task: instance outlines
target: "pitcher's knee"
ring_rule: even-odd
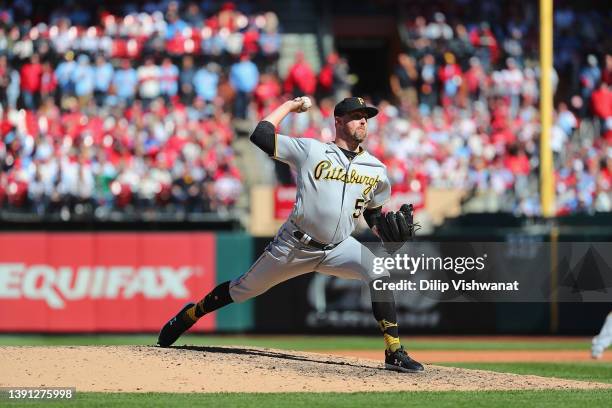
[[[241,281],[240,278],[234,280],[230,283],[230,287],[229,291],[232,299],[235,303],[242,303],[267,291],[268,287],[256,287],[258,288],[250,287],[245,281]]]

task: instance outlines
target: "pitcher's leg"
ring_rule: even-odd
[[[203,316],[227,305],[233,302],[230,293],[230,281],[227,281],[220,284],[211,291],[202,299],[196,304],[188,309],[187,308],[186,314],[193,323]]]
[[[265,292],[278,284],[297,276],[307,273],[312,272],[318,260],[316,257],[301,256],[294,256],[292,260],[283,255],[275,254],[274,250],[270,251],[266,250],[247,272],[229,283],[229,293],[234,302],[240,303],[257,296]]]
[[[385,367],[392,370],[407,372],[417,372],[423,370],[423,365],[410,358],[400,343],[395,303],[393,292],[387,289],[384,284],[390,282],[390,276],[388,270],[378,274],[374,273],[374,254],[368,249],[353,238],[349,237],[334,249],[329,252],[317,268],[318,272],[349,279],[360,279],[369,285],[372,302],[372,312],[382,332],[385,345]],[[384,288],[380,290],[375,289],[374,281],[379,281],[376,288]]]
[[[267,249],[250,268],[242,275],[230,281],[223,282],[215,288],[196,304],[186,311],[186,315],[194,322],[206,314],[212,312],[233,302],[241,303],[266,291],[277,284],[305,272],[300,272],[300,264],[291,264],[279,259],[274,258]]]
[[[375,255],[369,249],[361,244],[354,237],[349,237],[333,249],[327,253],[319,265],[317,266],[316,271],[326,274],[348,279],[357,279],[367,283],[379,278],[390,275],[385,269],[381,274],[374,273],[373,267]]]
[[[197,303],[188,303],[172,318],[162,327],[159,334],[157,343],[162,347],[167,347],[173,344],[179,337],[196,323],[199,318],[232,302],[229,292],[229,280],[216,287]]]
[[[373,273],[374,256],[370,250],[350,236],[338,246],[328,253],[316,271],[344,278],[359,279],[369,285],[372,302],[372,311],[383,333],[385,344],[387,350],[396,351],[400,346],[394,298],[391,290],[376,291],[373,284],[374,280],[380,280],[384,283],[389,282],[389,274],[386,270],[380,274]]]
[[[313,271],[316,265],[324,254],[322,251],[305,251],[296,246],[296,241],[294,237],[290,237],[285,230],[281,229],[273,241],[248,271],[236,279],[222,283],[215,288],[197,303],[191,303],[182,308],[176,315],[165,324],[159,334],[158,343],[161,347],[166,347],[172,344],[204,315],[233,302],[243,302],[264,292],[277,284],[296,276]]]
[[[284,264],[270,256],[267,249],[246,273],[231,281],[227,281],[220,284],[202,298],[199,302],[188,304],[166,323],[160,332],[158,340],[158,344],[163,347],[173,344],[179,337],[196,323],[201,317],[233,302],[242,302],[263,292],[269,288],[270,276],[265,276],[268,270],[282,271]]]
[[[374,256],[370,250],[350,236],[338,246],[328,253],[316,271],[344,278],[359,279],[369,285],[372,304],[373,314],[383,333],[386,349],[394,352],[400,348],[400,344],[394,298],[392,291],[386,290],[378,291],[374,289],[373,281],[380,280],[384,283],[389,282],[389,274],[386,270],[380,274],[373,273]]]
[[[290,227],[286,224],[279,231],[275,238],[256,262],[252,265],[250,269],[241,276],[231,281],[229,286],[231,298],[236,302],[243,302],[265,292],[273,286],[297,276],[313,271],[324,255],[324,251],[315,251],[305,248],[293,235]]]

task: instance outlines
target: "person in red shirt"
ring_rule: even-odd
[[[49,62],[45,62],[42,66],[41,81],[40,90],[41,100],[44,100],[48,97],[53,97],[55,93],[57,86],[57,79],[55,74],[53,68]]]
[[[602,81],[599,86],[597,90],[593,92],[592,97],[592,106],[594,115],[599,118],[604,120],[612,116],[612,94],[609,89],[607,84]]]
[[[597,89],[592,94],[591,99],[593,114],[600,121],[601,131],[601,135],[607,140],[611,140],[612,136],[612,128],[611,124],[612,120],[612,93],[605,82],[602,81]]]
[[[253,92],[255,101],[257,106],[257,110],[259,117],[263,118],[265,116],[275,108],[277,104],[277,100],[281,93],[281,87],[276,77],[273,74],[265,73],[260,76],[260,81]]]
[[[259,51],[259,43],[258,43],[260,35],[258,30],[254,27],[250,27],[244,34],[243,39],[243,45],[242,52],[251,55],[256,55]]]
[[[445,65],[440,68],[438,72],[438,76],[441,84],[442,84],[442,106],[449,106],[455,99],[463,80],[461,68],[459,66],[456,62],[455,56],[452,53],[448,52],[444,54]]]
[[[38,107],[38,98],[41,87],[42,66],[40,63],[40,58],[37,54],[33,54],[29,62],[23,65],[20,72],[20,81],[22,100],[25,109],[32,110]]]
[[[465,75],[465,79],[468,93],[471,100],[474,101],[479,99],[484,86],[486,81],[486,74],[481,64],[479,59],[476,57],[471,57],[469,61],[470,68],[466,71]]]
[[[315,75],[312,69],[306,60],[305,60],[303,52],[300,51],[296,53],[294,64],[291,66],[284,84],[284,91],[294,95],[294,97],[308,95],[313,95],[315,91],[317,80]]]
[[[318,80],[318,94],[319,99],[326,97],[332,96],[334,92],[334,70],[335,66],[338,62],[339,58],[338,54],[334,52],[328,55],[325,65],[321,69],[319,73]]]
[[[513,144],[508,146],[507,153],[503,160],[504,166],[509,170],[515,175],[528,175],[530,170],[530,166],[528,157],[523,150],[517,144]]]

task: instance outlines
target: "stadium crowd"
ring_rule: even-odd
[[[231,210],[244,188],[232,145],[235,137],[232,122],[237,119],[258,120],[289,95],[316,95],[317,105],[306,115],[291,115],[281,126],[280,132],[329,140],[333,138],[333,106],[338,99],[350,94],[349,64],[334,52],[316,73],[300,53],[284,79],[276,71],[280,47],[279,20],[273,12],[260,12],[248,4],[167,1],[124,4],[95,14],[75,2],[53,9],[42,22],[31,22],[32,2],[20,0],[0,10],[0,208],[25,209],[41,214],[106,213],[117,210],[204,212]],[[478,0],[479,9],[486,17],[462,14],[456,4],[473,3],[465,0],[412,9],[401,31],[405,47],[389,80],[392,99],[377,101],[382,114],[371,120],[368,148],[386,163],[396,191],[423,192],[427,186],[465,189],[475,196],[487,190],[497,196],[497,210],[529,215],[539,215],[538,180],[538,107],[537,22],[532,5],[519,3],[504,11],[501,2]],[[556,9],[554,89],[558,89],[552,140],[559,214],[612,210],[612,96],[609,88],[612,77],[612,57],[603,40],[611,16],[562,5]],[[292,181],[280,172],[280,182]],[[481,21],[500,21],[494,27]]]
[[[370,120],[369,150],[381,157],[387,166],[396,192],[411,192],[422,199],[425,186],[462,189],[470,192],[464,201],[484,195],[476,210],[503,211],[532,216],[541,214],[539,194],[539,73],[537,9],[534,4],[482,0],[418,4],[404,14],[412,16],[402,27],[405,52],[400,53],[389,82],[394,100],[380,102],[381,114]],[[555,69],[552,86],[556,92],[551,144],[554,156],[557,215],[581,212],[612,211],[612,94],[609,87],[612,80],[612,58],[609,45],[605,32],[611,21],[610,11],[601,15],[590,8],[579,12],[560,2],[555,14]],[[292,134],[304,134],[329,140],[333,137],[333,119],[329,103],[321,103],[319,112],[312,113],[310,120],[299,115],[286,123],[283,131]],[[466,15],[464,10],[480,10],[482,15]],[[499,21],[494,30],[486,21]],[[447,22],[447,12],[454,22]],[[452,7],[465,6],[463,11]]]
[[[465,188],[473,192],[492,191],[497,202],[495,209],[529,215],[540,214],[538,190],[539,154],[539,24],[537,3],[486,1],[448,2],[449,9],[420,7],[407,13],[414,17],[405,22],[406,54],[400,55],[391,83],[399,105],[407,114],[394,123],[405,131],[391,130],[390,151],[404,151],[412,167],[425,173],[433,185]],[[612,94],[609,88],[612,78],[612,55],[607,30],[612,20],[610,10],[560,1],[555,3],[553,90],[557,91],[551,141],[555,163],[555,180],[558,214],[612,210]],[[414,112],[409,108],[418,104],[418,109]]]
[[[233,207],[242,190],[241,175],[235,164],[232,119],[246,117],[254,89],[265,87],[265,75],[259,80],[259,67],[265,70],[277,60],[280,40],[276,15],[271,12],[245,14],[229,1],[207,11],[195,3],[150,2],[138,9],[131,3],[124,3],[117,14],[104,11],[98,13],[99,19],[76,3],[52,10],[47,21],[34,24],[23,17],[31,14],[31,2],[21,1],[0,11],[0,101],[2,105],[0,151],[0,206],[13,209],[26,208],[40,214],[59,213],[67,219],[72,213],[104,215],[113,210],[141,210],[197,212],[224,211]]]

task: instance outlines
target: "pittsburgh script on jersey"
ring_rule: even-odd
[[[373,177],[365,175],[360,175],[356,170],[352,170],[348,175],[343,167],[332,167],[332,162],[325,160],[320,162],[315,166],[314,175],[316,180],[322,179],[327,180],[335,180],[348,183],[361,184],[367,186],[362,193],[365,195],[369,194],[372,189],[374,189],[380,180],[380,176]]]

